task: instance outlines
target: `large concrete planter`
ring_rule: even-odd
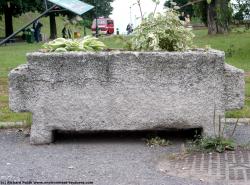
[[[244,101],[244,72],[224,63],[224,53],[212,50],[208,51],[198,51],[180,52],[112,52],[88,53],[79,52],[59,53],[31,53],[27,55],[28,63],[11,71],[9,75],[10,87],[10,107],[14,112],[27,111],[33,113],[33,122],[31,130],[31,143],[36,144],[50,143],[53,139],[53,130],[84,131],[111,130],[152,130],[172,128],[195,128],[202,127],[206,134],[213,135],[213,128],[214,116],[224,115],[225,110],[238,109],[243,107]]]

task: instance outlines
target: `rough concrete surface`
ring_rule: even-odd
[[[70,130],[74,131],[99,130],[152,130],[172,128],[193,128],[202,127],[206,134],[213,135],[213,128],[214,114],[217,122],[219,117],[223,117],[225,110],[242,108],[244,104],[244,72],[224,63],[224,53],[219,51],[211,50],[209,51],[167,52],[111,52],[89,53],[78,52],[58,53],[31,53],[27,55],[28,63],[13,70],[9,73],[10,87],[10,108],[14,111],[28,111],[33,113],[33,121],[31,133],[31,144],[43,144],[53,142],[53,130]]]
[[[113,136],[93,135],[77,137],[71,137],[61,136],[55,143],[48,145],[42,145],[38,146],[30,145],[28,137],[22,132],[15,130],[0,130],[0,182],[13,181],[30,181],[35,182],[40,181],[44,182],[53,181],[70,181],[93,182],[94,185],[206,185],[210,183],[198,180],[192,180],[188,178],[169,176],[165,173],[160,171],[157,167],[160,158],[165,155],[180,151],[182,140],[171,140],[173,144],[167,147],[148,147],[142,139],[145,135],[141,137],[135,136]],[[215,185],[215,183],[209,185]]]

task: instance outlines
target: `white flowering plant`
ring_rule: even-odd
[[[191,30],[184,27],[184,22],[180,20],[177,11],[171,8],[164,13],[151,14],[146,18],[143,19],[141,24],[135,29],[131,41],[131,49],[141,51],[159,51],[163,50],[172,51],[184,51],[192,48],[194,35]]]

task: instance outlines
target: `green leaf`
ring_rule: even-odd
[[[106,47],[104,43],[100,41],[96,38],[91,36],[87,36],[82,39],[78,40],[70,40],[72,39],[67,40],[63,38],[59,38],[44,44],[42,47],[48,51],[51,52],[56,52],[75,51],[100,51],[105,49]]]

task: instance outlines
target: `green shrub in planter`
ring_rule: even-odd
[[[131,40],[131,50],[148,51],[158,51],[162,50],[171,51],[184,51],[189,49],[193,47],[193,42],[192,42],[194,35],[190,30],[184,27],[184,23],[180,20],[177,12],[173,9],[169,9],[164,13],[159,13],[155,15],[151,13],[147,18],[143,19],[142,23],[135,29],[134,34]]]

